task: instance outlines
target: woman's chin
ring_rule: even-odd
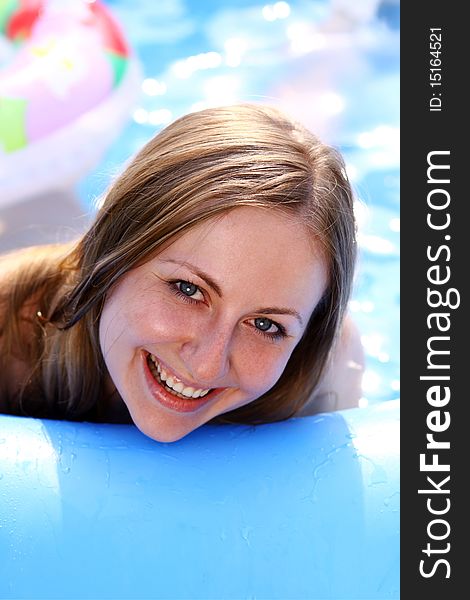
[[[175,442],[180,440],[198,427],[198,424],[192,427],[187,424],[185,428],[182,423],[171,423],[157,422],[146,419],[140,419],[137,417],[132,419],[137,428],[145,435],[158,442],[165,443]]]
[[[161,433],[159,432],[155,434],[151,433],[147,433],[143,431],[147,436],[158,442],[165,443],[169,443],[176,442],[180,440],[190,433],[193,430],[185,432],[179,433],[171,433],[165,432]]]

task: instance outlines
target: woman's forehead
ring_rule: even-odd
[[[267,253],[271,256],[276,254],[276,250],[281,248],[289,253],[296,252],[302,244],[303,255],[311,256],[321,253],[321,246],[306,226],[296,214],[274,208],[251,206],[241,206],[205,220],[191,227],[168,244],[162,252],[171,248],[178,250],[197,250],[204,247],[208,249],[212,247],[227,250],[241,250],[252,250],[258,255]]]

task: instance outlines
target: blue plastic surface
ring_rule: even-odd
[[[205,426],[175,444],[153,442],[131,426],[85,424],[0,416],[0,598],[189,599],[337,599],[399,598],[399,402],[395,401],[364,408],[261,426]]]

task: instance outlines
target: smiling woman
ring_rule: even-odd
[[[297,415],[356,405],[360,394],[362,354],[356,331],[345,317],[353,277],[356,247],[352,195],[341,157],[303,128],[274,109],[255,105],[241,105],[194,112],[174,122],[147,144],[110,189],[91,229],[74,245],[30,249],[0,258],[0,321],[1,399],[3,412],[43,417],[134,423],[145,433],[158,441],[175,441],[208,421],[258,423],[281,420]]]

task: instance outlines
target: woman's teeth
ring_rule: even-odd
[[[205,396],[211,389],[199,389],[188,386],[186,386],[174,376],[169,376],[165,370],[161,366],[154,355],[150,354],[149,357],[150,358],[149,365],[151,371],[155,378],[161,383],[172,393],[177,396],[187,398],[199,398]]]

